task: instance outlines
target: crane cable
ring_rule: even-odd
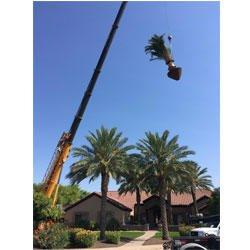
[[[165,4],[164,8],[163,9],[163,15],[165,20],[163,21],[166,23],[166,27],[168,32],[167,31],[168,36],[167,34],[168,43],[168,47],[170,51],[172,57],[174,57],[172,47],[172,41],[173,37],[172,32],[170,25],[169,19],[168,16],[168,2],[163,3]]]

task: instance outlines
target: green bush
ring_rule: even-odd
[[[63,226],[65,225],[57,223],[44,228],[45,229],[40,230],[36,230],[34,233],[34,245],[37,247],[48,249],[53,249],[62,248],[66,247],[69,243],[69,235],[67,229]]]
[[[183,225],[179,227],[179,230],[180,236],[189,236],[192,229],[196,228],[195,227],[186,225],[187,226]]]
[[[53,207],[52,205],[52,201],[51,199],[46,197],[43,193],[39,192],[34,192],[33,197],[33,219],[34,225],[36,225],[40,222],[42,221],[46,221],[51,220],[55,222],[62,218],[63,213],[61,209],[56,207]]]
[[[119,244],[121,236],[121,232],[119,231],[106,231],[105,234],[106,242],[108,243]]]
[[[81,247],[86,248],[93,246],[94,244],[97,240],[97,233],[92,231],[86,230],[81,230],[77,232],[76,231],[75,237],[75,241],[77,245],[77,246]]]
[[[112,218],[107,222],[106,226],[106,230],[112,231],[116,231],[121,229],[121,225],[120,225],[119,221],[114,218]]]
[[[68,230],[69,236],[69,240],[71,244],[72,245],[76,245],[76,233],[83,230],[82,228],[71,228]]]

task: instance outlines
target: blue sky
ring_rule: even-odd
[[[116,126],[129,140],[129,144],[133,144],[144,136],[145,131],[161,132],[168,128],[172,136],[179,134],[179,142],[183,145],[187,145],[197,153],[191,158],[196,161],[203,167],[207,167],[215,186],[219,186],[219,68],[219,2],[129,2],[123,16],[109,53],[78,131],[73,144],[76,147],[86,143],[85,137],[88,133],[103,125],[110,128]],[[34,182],[41,182],[61,134],[69,129],[85,89],[91,76],[120,4],[119,2],[34,2]],[[163,61],[149,61],[149,56],[145,55],[144,48],[150,36],[154,34],[173,34],[173,51],[176,64],[183,68],[182,80],[176,82],[166,77],[167,69]],[[85,180],[79,185],[84,189],[90,191],[100,191],[100,179],[90,184]],[[62,175],[62,184],[70,183],[65,178],[74,159],[70,156],[64,167]],[[117,186],[112,179],[109,186],[109,190],[116,190]]]

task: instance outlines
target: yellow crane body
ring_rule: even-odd
[[[67,159],[69,155],[71,147],[71,143],[68,140],[69,136],[67,135],[69,134],[64,132],[56,148],[56,150],[54,154],[43,181],[43,192],[45,193],[46,197],[51,198],[54,193],[53,205],[54,205],[57,194],[58,185],[60,180],[61,172],[62,172],[63,164]]]

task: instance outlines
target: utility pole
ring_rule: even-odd
[[[127,4],[127,1],[123,1],[121,4],[109,34],[96,66],[83,97],[74,119],[70,128],[69,132],[64,132],[61,137],[58,143],[55,151],[44,178],[43,181],[43,190],[46,196],[50,198],[54,193],[53,201],[53,205],[55,205],[57,197],[58,188],[61,174],[64,162],[67,160],[71,147],[74,138],[76,134],[78,128],[82,119],[88,103],[91,96],[101,70],[116,32],[121,18]]]

